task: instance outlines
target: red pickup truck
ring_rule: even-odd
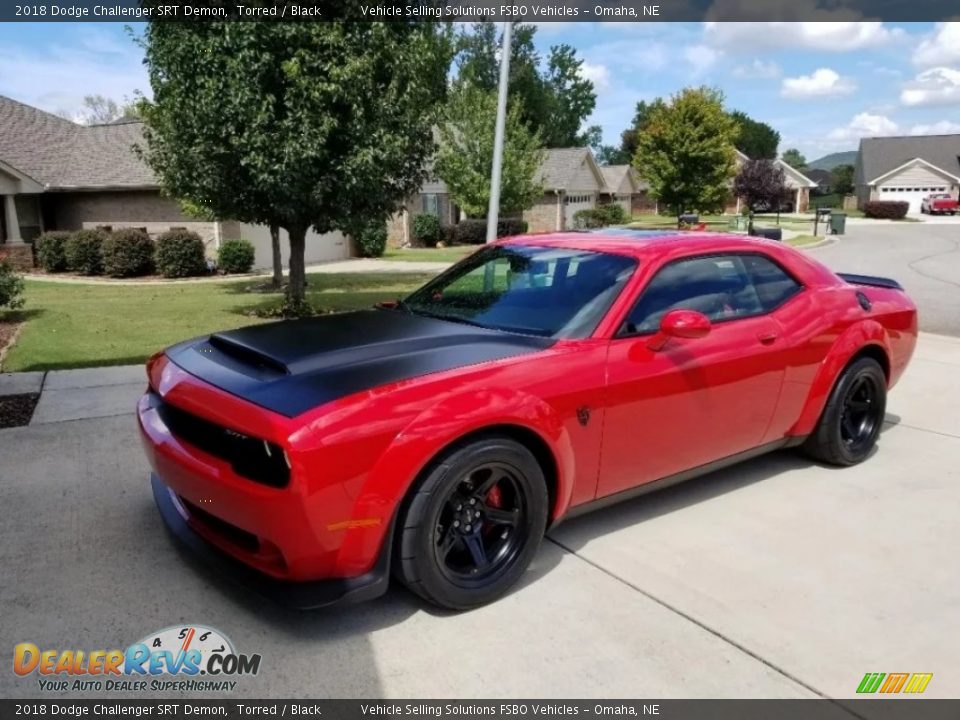
[[[960,209],[960,202],[948,194],[942,192],[937,194],[932,194],[923,199],[921,205],[921,213],[931,214],[946,214],[955,215]]]

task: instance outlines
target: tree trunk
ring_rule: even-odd
[[[306,227],[288,227],[288,232],[290,249],[289,264],[289,282],[287,290],[287,301],[288,311],[292,314],[300,314],[303,310],[305,294],[305,241]]]
[[[281,288],[283,280],[282,265],[282,260],[279,234],[280,230],[279,226],[275,224],[270,224],[270,231],[272,251],[273,277],[272,283],[274,288]]]

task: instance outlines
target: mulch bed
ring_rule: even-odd
[[[30,421],[39,397],[37,393],[14,395],[0,397],[0,429],[23,426],[28,425]]]
[[[0,356],[12,339],[20,323],[12,321],[0,319]]]

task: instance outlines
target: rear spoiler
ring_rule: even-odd
[[[877,287],[900,290],[905,290],[896,280],[887,278],[874,276],[845,273],[836,273],[841,279],[850,284]]]

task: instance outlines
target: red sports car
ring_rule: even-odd
[[[673,483],[775,449],[798,446],[819,461],[849,466],[870,456],[883,421],[887,390],[897,382],[913,353],[917,332],[916,307],[896,282],[882,278],[835,274],[808,255],[775,242],[716,234],[612,230],[516,237],[485,246],[403,300],[363,311],[253,326],[187,341],[155,356],[148,363],[149,389],[139,402],[139,422],[150,463],[155,499],[170,530],[200,553],[265,593],[298,607],[317,607],[343,598],[372,598],[385,590],[391,574],[430,602],[458,610],[480,605],[503,595],[523,574],[547,528],[570,515]]]

